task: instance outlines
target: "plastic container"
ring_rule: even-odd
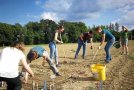
[[[105,69],[106,71],[106,66],[102,64],[92,64],[91,67],[90,67],[94,78],[97,80],[102,80],[102,81],[106,80],[106,74]]]
[[[120,44],[119,40],[118,42],[117,40],[113,45],[114,47],[118,49],[119,48],[121,47]]]

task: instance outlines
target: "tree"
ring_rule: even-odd
[[[119,25],[116,21],[115,25],[115,29],[118,33],[119,31]]]

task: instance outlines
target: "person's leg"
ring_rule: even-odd
[[[54,53],[55,57],[55,61],[57,67],[59,64],[58,55],[58,51],[56,43],[55,46],[55,51]]]
[[[112,41],[108,41],[105,47],[106,57],[106,62],[108,62],[108,64],[111,59],[110,50],[114,42],[114,40],[110,40]]]
[[[17,78],[6,78],[5,80],[7,84],[7,90],[21,90],[22,84],[21,86],[21,81],[19,77],[15,77]]]
[[[46,58],[46,62],[47,61],[50,67],[54,74],[58,73],[58,70],[55,65],[51,60],[47,52],[48,51],[44,51],[43,56],[47,57]]]
[[[82,42],[79,38],[78,41],[78,47],[75,54],[75,59],[76,59],[80,50],[82,45]]]
[[[51,42],[49,43],[50,53],[50,57],[52,61],[54,57],[55,47],[53,42]]]
[[[128,49],[128,39],[126,39],[125,44],[125,48],[126,54],[129,54]]]
[[[0,76],[0,87],[4,86],[2,84],[2,78]]]
[[[122,54],[125,54],[125,40],[123,40],[125,39],[121,40],[122,52]]]
[[[85,58],[86,50],[86,43],[87,45],[86,41],[84,45],[83,43],[83,56],[82,54],[83,60]]]

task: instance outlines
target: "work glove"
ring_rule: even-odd
[[[92,49],[93,49],[93,46],[89,47]]]
[[[42,64],[43,68],[45,66],[45,62],[43,60]]]
[[[87,44],[83,41],[83,43],[82,41],[83,45]]]
[[[98,49],[101,49],[101,46],[99,46]]]
[[[31,76],[30,77],[33,79],[34,79],[34,73],[29,75]]]
[[[61,41],[60,44],[63,44],[63,41]]]

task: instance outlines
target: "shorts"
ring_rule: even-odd
[[[128,39],[122,39],[121,41],[121,45],[128,45]]]
[[[44,50],[43,55],[43,56],[48,57],[49,55],[46,50],[45,52]]]

